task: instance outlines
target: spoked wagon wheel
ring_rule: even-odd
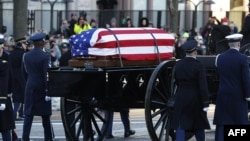
[[[151,76],[148,83],[146,92],[145,101],[145,114],[147,129],[152,140],[157,141],[161,141],[165,140],[168,141],[170,136],[174,137],[174,131],[170,130],[171,110],[171,109],[172,108],[168,107],[168,101],[171,96],[170,88],[171,86],[171,77],[172,69],[175,64],[175,61],[164,61],[156,67]]]
[[[104,112],[97,107],[93,106],[92,107],[91,100],[86,100],[89,102],[85,102],[79,98],[70,97],[62,97],[61,100],[61,114],[63,125],[65,129],[65,134],[69,141],[78,141],[82,139],[84,141],[99,141],[103,140],[105,133],[106,133],[108,120],[110,119],[109,114],[105,116]]]
[[[176,62],[174,61],[165,61],[158,65],[153,72],[149,80],[147,87],[145,99],[145,111],[146,123],[149,134],[152,140],[157,141],[169,141],[171,136],[171,140],[174,141],[175,139],[175,131],[170,129],[170,124],[172,113],[173,107],[172,102],[174,102],[173,96],[173,92],[176,87],[175,83],[174,82],[173,71],[174,73],[173,66],[174,66]],[[190,139],[193,135],[193,133],[192,132],[186,131],[186,139]]]

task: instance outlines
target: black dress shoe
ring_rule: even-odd
[[[135,134],[135,130],[129,130],[128,132],[124,134],[125,139],[126,138],[130,136]]]
[[[108,139],[114,138],[115,137],[111,134],[108,135],[107,134],[105,138]]]

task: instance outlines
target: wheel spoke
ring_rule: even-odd
[[[155,131],[156,131],[164,120],[167,115],[165,114],[163,114],[163,116],[162,114],[156,123],[154,127]]]
[[[157,96],[158,99],[158,96],[160,96],[159,98],[162,99],[163,101],[167,101],[167,99],[164,93],[162,92],[162,90],[160,90],[158,87],[154,87],[155,88],[155,94]],[[156,94],[157,94],[157,95]]]
[[[171,76],[173,66],[175,63],[175,61],[165,61],[158,65],[154,71],[153,72],[149,80],[147,87],[146,95],[145,100],[145,112],[147,128],[150,136],[151,140],[158,141],[165,140],[167,141],[169,138],[170,122],[171,112],[171,108],[167,105],[169,99],[171,95],[171,91],[172,75]]]
[[[93,113],[91,116],[91,120],[93,124],[93,125],[95,128],[98,135],[101,135],[101,132],[96,120],[94,116],[93,117]]]
[[[161,88],[161,92],[163,97],[164,97],[165,100],[166,98],[166,94],[168,90],[168,85],[166,81],[166,78],[163,78],[167,76],[158,76],[158,77],[160,81],[159,87]]]
[[[71,115],[76,113],[76,112],[80,111],[81,107],[80,106],[73,109],[66,113],[67,115]]]
[[[66,101],[70,103],[81,104],[82,102],[78,100],[70,99],[66,99]]]
[[[63,124],[68,135],[69,140],[79,140],[80,137],[83,137],[83,140],[86,141],[102,140],[107,129],[107,121],[105,115],[101,113],[98,113],[96,105],[92,103],[87,100],[82,100],[87,98],[83,98],[73,97],[71,98],[62,98],[61,101],[61,111],[63,122]],[[95,140],[94,132],[96,133],[97,137]]]
[[[165,110],[166,112],[166,108],[163,108],[161,109],[156,112],[155,111],[152,115],[151,114],[152,118],[154,118],[160,114],[162,114]]]
[[[152,103],[152,108],[155,107],[162,107],[166,106],[166,103],[158,101],[153,100]]]
[[[101,122],[106,123],[107,122],[104,117],[100,116],[102,115],[100,114],[96,111],[94,109],[93,113]]]
[[[83,128],[83,120],[84,122],[83,118],[85,117],[81,116],[80,118],[81,118],[79,125],[77,129],[76,136],[78,139],[80,136],[80,134]],[[82,115],[82,114],[81,113],[81,115]]]
[[[78,121],[82,121],[80,120],[82,116],[82,111],[80,112],[79,113],[72,122],[70,126],[70,127],[74,127]]]

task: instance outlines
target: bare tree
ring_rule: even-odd
[[[14,37],[16,38],[20,38],[24,36],[27,32],[27,22],[28,12],[27,8],[28,4],[28,0],[13,0],[14,8]]]
[[[179,18],[178,13],[178,0],[168,0],[167,2],[168,8],[170,12],[170,29],[174,30],[172,31],[176,33],[178,32],[178,27],[179,29],[178,24],[179,26],[178,21],[178,16]]]

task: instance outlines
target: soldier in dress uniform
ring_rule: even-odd
[[[197,141],[205,141],[205,129],[210,129],[210,127],[207,116],[207,112],[209,104],[209,99],[208,94],[209,96],[205,71],[205,68],[202,63],[196,60],[197,52],[197,42],[194,40],[187,40],[182,46],[183,50],[185,51],[186,55],[183,59],[177,62],[175,68],[175,77],[177,88],[175,96],[176,96],[172,119],[171,128],[176,130],[176,141],[185,141],[185,130],[189,131],[193,131],[195,135]]]
[[[24,102],[24,115],[25,113],[24,119],[23,132],[22,137],[23,141],[29,141],[29,137],[32,124],[34,115],[35,116],[41,116],[44,130],[44,140],[47,141],[52,141],[53,139],[53,132],[51,123],[50,118],[52,113],[51,106],[51,101],[50,97],[47,96],[47,80],[48,62],[49,58],[48,54],[43,51],[43,50],[45,39],[46,34],[42,33],[38,33],[30,37],[30,39],[33,43],[34,45],[34,49],[24,54],[23,59],[24,76],[26,79],[25,97]]]
[[[8,61],[3,59],[1,56],[0,61],[0,85],[1,83],[0,90],[0,132],[2,133],[2,137],[3,141],[11,141],[11,132],[15,127],[15,125],[13,117],[13,112],[11,99],[8,95],[8,90],[9,72],[9,68]],[[4,39],[2,34],[0,34],[0,50],[3,51],[3,47]]]
[[[218,55],[217,55],[216,59],[215,64],[217,68],[219,79],[219,88],[218,90],[216,104],[213,123],[216,125],[215,141],[224,141],[224,135],[223,133],[224,129],[223,125],[240,125],[249,124],[248,117],[248,101],[250,101],[250,88],[249,63],[246,55],[239,52],[240,44],[241,40],[243,36],[242,34],[231,34],[233,35],[226,36],[230,49]]]

